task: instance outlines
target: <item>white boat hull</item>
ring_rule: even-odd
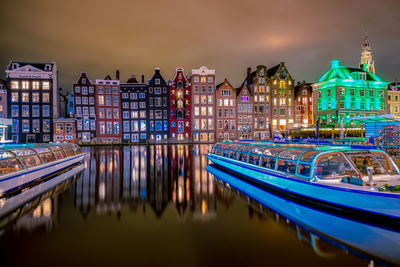
[[[31,183],[41,178],[49,175],[79,162],[83,160],[85,154],[82,154],[52,162],[31,168],[12,173],[5,175],[0,178],[0,196],[5,193],[12,190],[24,185]]]
[[[334,186],[324,185],[307,181],[299,180],[287,177],[283,175],[266,173],[261,167],[212,154],[207,154],[207,157],[214,163],[237,173],[250,179],[259,181],[288,194],[294,194],[299,196],[328,204],[358,211],[363,214],[367,213],[371,213],[375,215],[387,216],[396,219],[400,219],[400,194],[380,192],[376,190],[369,192],[369,191],[345,188],[339,188]]]

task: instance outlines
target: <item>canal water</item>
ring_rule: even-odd
[[[329,235],[330,223],[345,226],[345,222],[296,205],[246,186],[234,178],[207,167],[208,161],[204,154],[210,148],[205,145],[199,146],[178,145],[166,146],[85,147],[84,151],[88,153],[84,163],[83,171],[70,174],[68,178],[61,178],[58,184],[49,188],[33,187],[20,195],[31,193],[30,199],[16,196],[0,200],[0,210],[7,205],[16,207],[0,216],[0,251],[2,266],[70,266],[93,265],[208,266],[238,266],[242,265],[251,266],[269,265],[277,266],[367,266],[380,262],[372,256],[354,247],[345,245]],[[307,221],[323,220],[327,235],[318,232],[318,225],[311,229],[309,224],[303,226],[294,214],[300,212]]]

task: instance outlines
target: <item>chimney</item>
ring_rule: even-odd
[[[120,71],[118,70],[116,70],[116,80],[120,80]]]
[[[248,67],[247,70],[247,83],[250,84],[251,82],[251,67]]]
[[[142,83],[144,83],[144,73],[142,73],[141,80]]]

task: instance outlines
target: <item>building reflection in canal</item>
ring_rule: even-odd
[[[216,204],[215,185],[212,176],[205,170],[208,163],[205,153],[208,149],[207,145],[190,146],[186,145],[166,146],[156,145],[154,146],[95,147],[86,149],[88,155],[84,163],[85,167],[83,174],[77,181],[72,189],[76,208],[81,212],[82,216],[86,218],[93,210],[97,213],[115,214],[119,217],[122,205],[128,205],[132,211],[142,209],[145,213],[147,203],[159,219],[169,204],[173,204],[180,218],[185,218],[187,210],[191,210],[195,219],[207,220],[216,217]]]

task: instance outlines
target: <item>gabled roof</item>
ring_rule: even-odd
[[[236,87],[235,89],[225,77],[225,80],[221,83],[216,86],[217,91],[222,85],[225,85],[223,84],[228,83],[229,86],[236,91]]]
[[[13,63],[17,63],[19,68],[29,65],[42,71],[52,71],[55,64],[55,62],[46,62],[42,63],[38,62],[32,62],[14,61],[10,61],[10,62],[7,67],[7,70],[12,70]],[[49,70],[46,70],[46,65],[51,67],[50,68]]]
[[[272,76],[276,76],[275,75],[278,70],[280,66],[280,64],[277,65],[271,68],[267,69],[267,74],[269,78],[274,77]]]
[[[381,82],[386,82],[376,75],[366,70],[367,69],[348,67],[344,66],[340,66],[339,61],[340,60],[333,60],[331,63],[331,69],[323,75],[321,77],[318,81],[318,83],[328,81],[336,78],[339,79],[357,80],[353,77],[352,73],[355,72],[361,72],[366,73],[366,81]]]
[[[127,81],[126,83],[138,83],[138,82],[135,75],[132,75]]]
[[[298,93],[300,91],[304,89],[306,89],[308,91],[312,92],[313,90],[312,85],[311,87],[312,83],[306,83],[304,82],[299,84],[295,86],[294,87],[294,95],[295,97]]]
[[[110,75],[108,75],[103,79],[106,80],[112,80],[112,79]]]

